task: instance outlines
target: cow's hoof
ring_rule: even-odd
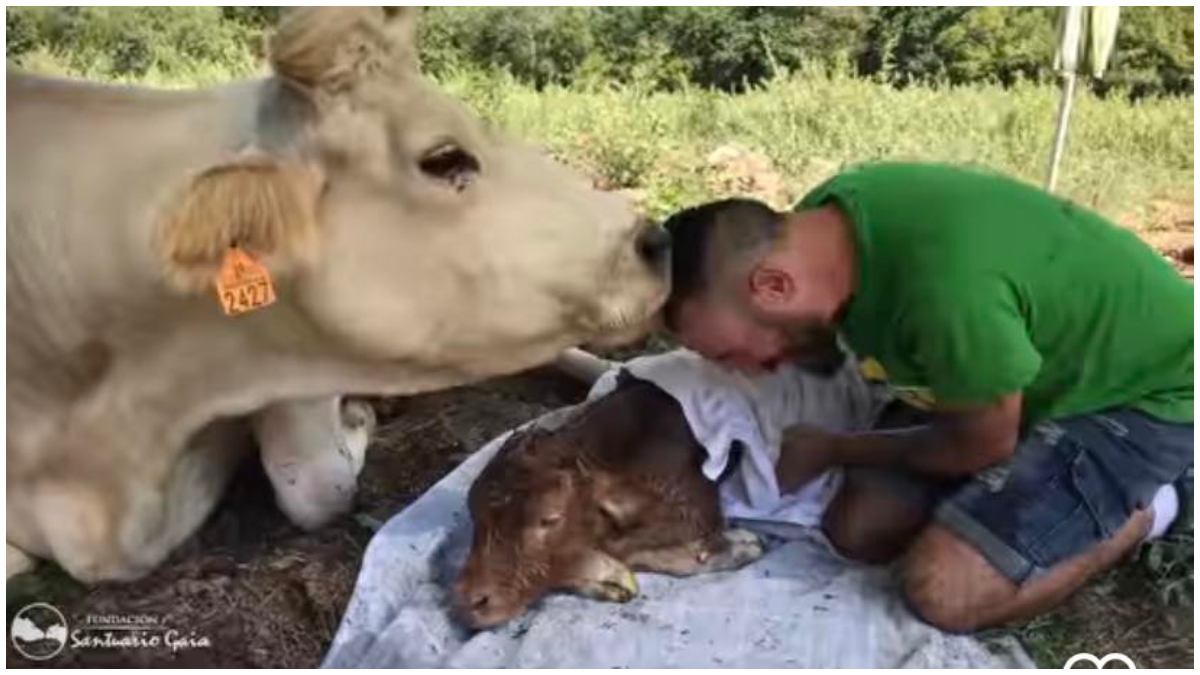
[[[575,592],[590,598],[603,601],[624,603],[636,598],[640,592],[636,577],[630,568],[623,563],[603,553],[594,552],[578,570],[579,576],[572,586]]]
[[[734,528],[726,531],[722,534],[729,548],[722,555],[729,567],[739,567],[760,559],[766,552],[761,538],[753,532],[740,528]]]
[[[10,579],[19,574],[29,571],[35,566],[35,562],[33,558],[24,552],[10,544],[6,544],[6,580]]]
[[[631,601],[639,595],[640,590],[635,576],[631,571],[625,570],[624,578],[603,581],[601,585],[602,594],[597,599],[613,602],[622,603]]]
[[[575,590],[583,596],[599,601],[621,603],[630,602],[638,596],[640,591],[635,578],[630,573],[630,579],[626,581],[609,580],[599,581],[577,587]]]
[[[373,408],[367,403],[360,401],[345,401],[341,408],[341,419],[343,427],[350,431],[362,430],[368,438],[373,432],[376,425],[376,416]]]

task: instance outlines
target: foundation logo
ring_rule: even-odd
[[[1097,669],[1102,669],[1111,662],[1124,664],[1127,669],[1137,669],[1131,658],[1119,653],[1111,653],[1099,658],[1089,653],[1081,653],[1073,656],[1069,659],[1063,667],[1063,669],[1073,669],[1077,663],[1086,663]]]
[[[118,651],[138,649],[167,650],[174,653],[183,650],[212,648],[209,636],[192,631],[180,631],[159,616],[143,614],[91,614],[75,618],[73,626],[69,628],[64,615],[55,607],[46,603],[34,603],[24,607],[15,614],[10,629],[10,639],[18,654],[32,661],[45,661],[59,655],[67,646],[72,650],[114,650]]]
[[[46,603],[34,603],[24,607],[17,612],[10,627],[10,639],[17,652],[28,659],[36,661],[47,660],[59,654],[67,644],[68,630],[66,619],[58,609]]]

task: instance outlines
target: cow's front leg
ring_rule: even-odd
[[[22,550],[6,542],[6,579],[10,579],[15,576],[31,569],[34,567],[34,559]]]
[[[273,485],[279,507],[295,524],[307,529],[316,529],[352,507],[357,478],[364,462],[366,448],[375,426],[374,412],[369,405],[356,401],[344,401],[339,397],[321,397],[280,402],[267,407],[254,416],[254,426],[264,468]]]
[[[565,586],[579,595],[597,600],[613,602],[627,602],[638,596],[639,590],[636,578],[630,569],[622,562],[605,553],[598,551],[592,551],[582,560]]]
[[[14,548],[27,555],[53,560],[75,578],[86,583],[137,579],[151,571],[201,525],[218,501],[238,462],[252,446],[252,439],[244,422],[216,421],[192,436],[182,448],[147,441],[146,436],[95,433],[83,435],[87,442],[68,438],[57,452],[63,458],[52,473],[32,479],[8,484],[7,538],[10,570]],[[114,424],[107,427],[110,432],[122,428]]]
[[[635,569],[663,573],[676,576],[688,576],[737,569],[761,558],[764,552],[761,539],[755,533],[739,528],[734,528],[686,544],[638,551],[626,556],[626,564]]]

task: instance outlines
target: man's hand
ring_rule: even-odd
[[[871,466],[898,467],[930,475],[949,477],[965,476],[1012,456],[1016,446],[1021,412],[1021,394],[1012,394],[989,404],[963,409],[942,411],[932,424],[917,427],[849,434],[834,434],[810,428],[794,427],[786,431],[776,469],[777,481],[782,493],[791,492],[834,466]]]
[[[823,473],[837,465],[837,452],[836,447],[840,438],[836,435],[816,429],[796,426],[789,429],[785,432],[779,459],[776,465],[776,478],[781,494],[786,494],[799,488],[818,477]]]

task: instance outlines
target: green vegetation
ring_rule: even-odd
[[[539,87],[600,81],[651,82],[665,90],[688,84],[734,91],[765,82],[783,70],[844,67],[859,75],[898,85],[1039,82],[1051,81],[1050,57],[1056,44],[1055,7],[434,7],[424,11],[422,42],[427,69],[434,75],[461,68],[506,70],[521,82]],[[8,59],[44,61],[48,55],[74,69],[108,78],[184,75],[201,63],[210,71],[243,72],[253,67],[258,33],[277,19],[279,7],[17,7],[6,10]],[[1193,87],[1193,7],[1125,7],[1112,68],[1098,91],[1136,96],[1191,94]]]
[[[7,61],[38,71],[97,79],[165,84],[175,83],[210,84],[237,77],[244,77],[260,69],[254,46],[260,44],[262,30],[248,23],[226,19],[219,7],[17,7],[6,10]]]
[[[426,9],[422,38],[426,70],[492,122],[595,174],[608,187],[635,189],[653,215],[735,188],[706,161],[712,151],[731,144],[768,157],[786,190],[767,198],[784,203],[846,163],[882,158],[934,159],[987,165],[1038,183],[1043,179],[1059,90],[1043,80],[1052,54],[1053,23],[1043,8],[563,8],[556,10],[487,7]],[[277,17],[279,8],[27,7],[7,10],[8,61],[41,72],[169,87],[206,85],[263,72],[261,30]],[[1061,188],[1066,195],[1128,223],[1159,228],[1148,205],[1154,200],[1190,200],[1193,183],[1193,114],[1191,98],[1116,96],[1080,91],[1073,117]],[[1155,92],[1170,91],[1181,67],[1191,74],[1191,8],[1129,8],[1116,58],[1128,81],[1155,71]]]
[[[445,75],[443,85],[475,107],[482,115],[515,135],[543,143],[557,156],[597,173],[610,185],[645,190],[648,210],[656,214],[708,197],[718,188],[707,169],[706,156],[721,146],[734,143],[767,155],[781,174],[792,198],[847,163],[884,158],[932,159],[988,165],[1037,183],[1043,179],[1059,93],[1055,87],[1022,83],[1008,88],[992,85],[893,88],[835,71],[811,71],[775,79],[740,95],[689,87],[664,93],[635,84],[589,90],[551,86],[539,91],[510,77],[467,71]],[[1190,100],[1164,99],[1135,103],[1083,94],[1077,99],[1061,186],[1065,194],[1124,220],[1138,222],[1149,199],[1190,196],[1193,183],[1193,114]]]

